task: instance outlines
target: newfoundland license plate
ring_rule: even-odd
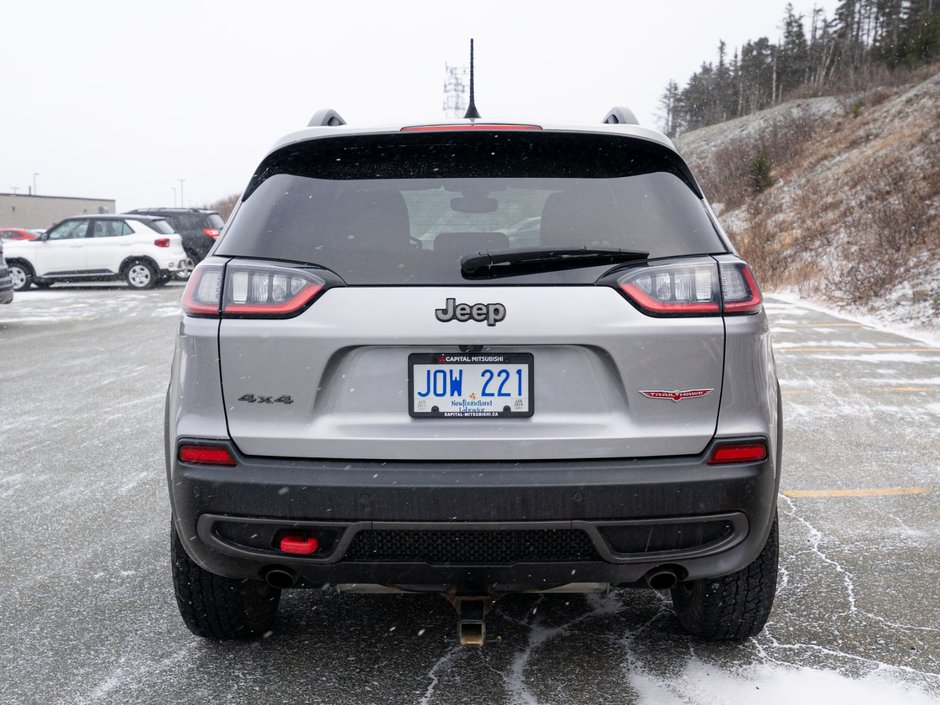
[[[528,417],[533,415],[533,355],[529,353],[416,353],[409,355],[409,412],[412,417],[464,418],[471,417]]]

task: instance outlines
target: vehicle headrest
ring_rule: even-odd
[[[339,240],[337,244],[355,246],[365,245],[372,249],[399,249],[410,246],[410,221],[406,204],[400,192],[392,190],[370,190],[344,193],[339,196],[336,202],[334,221]]]
[[[552,194],[547,198],[543,208],[540,226],[540,237],[542,246],[557,247],[583,247],[618,239],[623,226],[619,223],[612,195],[607,189],[589,189],[591,190],[560,192]]]

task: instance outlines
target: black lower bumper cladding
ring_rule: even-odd
[[[707,465],[711,447],[698,456],[646,459],[607,459],[574,461],[474,462],[305,460],[243,456],[230,444],[222,443],[238,461],[235,468],[169,463],[171,498],[177,529],[188,553],[207,570],[230,577],[259,578],[274,566],[290,567],[309,585],[350,582],[392,585],[501,584],[545,588],[571,582],[636,583],[649,571],[668,564],[683,578],[711,577],[733,572],[750,562],[764,544],[774,511],[777,481],[773,460],[729,465]],[[310,555],[289,555],[278,549],[282,536],[297,533],[316,538],[320,549]]]

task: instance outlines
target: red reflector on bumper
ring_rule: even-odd
[[[236,462],[234,458],[226,448],[217,446],[203,446],[185,445],[180,447],[179,452],[179,460],[186,463],[228,466],[235,466]]]
[[[282,552],[287,553],[301,555],[308,555],[316,552],[319,546],[317,539],[313,537],[307,538],[302,535],[286,535],[280,541],[279,547]]]
[[[708,464],[720,464],[753,462],[764,461],[767,457],[767,449],[765,443],[751,443],[747,444],[741,444],[717,446],[713,451],[708,461]]]

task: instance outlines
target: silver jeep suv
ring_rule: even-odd
[[[469,120],[383,129],[347,127],[332,111],[319,113],[308,128],[284,137],[259,164],[223,234],[187,283],[166,407],[166,458],[172,509],[172,568],[181,616],[196,635],[218,639],[251,638],[271,629],[281,590],[297,587],[441,592],[457,606],[460,641],[483,643],[485,612],[500,594],[525,590],[670,589],[679,622],[703,639],[739,640],[759,632],[769,616],[777,574],[776,502],[781,456],[780,398],[767,323],[757,282],[724,234],[687,165],[664,135],[631,123],[628,111],[615,109],[602,125],[551,126]]]

